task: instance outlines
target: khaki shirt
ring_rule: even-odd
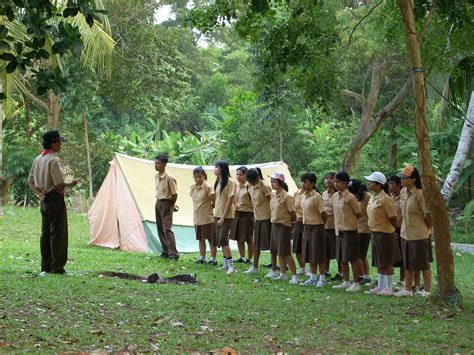
[[[250,187],[248,183],[241,185],[237,182],[236,193],[235,203],[236,205],[236,210],[242,212],[253,212],[253,207],[251,198],[250,193]]]
[[[396,217],[396,211],[392,199],[383,190],[376,195],[373,195],[370,199],[367,207],[368,221],[369,226],[371,231],[374,232],[391,233],[395,232],[395,227],[390,223],[390,218]]]
[[[414,187],[410,190],[403,188],[400,195],[400,205],[402,210],[403,220],[401,230],[401,237],[407,240],[421,240],[429,238],[428,229],[425,222],[425,217],[429,212],[424,199],[423,191]]]
[[[201,225],[210,224],[214,222],[213,215],[213,209],[211,204],[213,192],[211,187],[204,181],[203,184],[199,186],[195,184],[190,187],[190,196],[193,202],[193,219],[194,225]]]
[[[397,215],[396,227],[399,228],[401,228],[403,217],[401,208],[400,203],[400,195],[397,196],[391,195],[392,200],[394,204],[394,205]]]
[[[290,213],[295,211],[294,200],[284,189],[278,193],[276,191],[272,192],[270,201],[271,217],[271,223],[278,223],[292,228],[291,217]]]
[[[235,197],[236,193],[236,182],[231,179],[229,179],[227,184],[222,192],[220,191],[221,187],[221,183],[219,182],[216,187],[215,192],[215,203],[214,216],[218,218],[234,219],[235,215],[235,203],[232,203],[226,215],[223,215],[227,204],[230,198]]]
[[[330,195],[327,190],[323,192],[322,196],[324,203],[325,208],[327,215],[327,217],[325,227],[327,229],[335,229],[335,225],[333,207],[333,197],[335,192],[331,194]]]
[[[250,189],[251,198],[254,210],[254,215],[256,220],[267,220],[271,219],[270,201],[269,198],[272,194],[272,190],[270,186],[265,181],[261,181],[254,186],[251,186]]]
[[[346,189],[343,192],[339,191],[334,194],[333,199],[333,206],[335,221],[335,225],[336,235],[339,235],[339,231],[357,231],[357,218],[356,214],[361,213],[359,205],[357,200],[355,196]]]
[[[368,192],[364,192],[364,196],[362,200],[363,201],[358,201],[360,210],[361,210],[361,216],[358,220],[358,233],[370,233],[371,229],[369,228],[368,221],[367,206],[371,196]]]
[[[155,197],[159,200],[173,200],[173,195],[177,195],[177,186],[175,178],[170,174],[166,171],[161,175],[158,173],[156,173],[155,178],[155,186],[156,192]]]
[[[301,203],[302,197],[304,193],[299,190],[297,191],[296,191],[293,198],[294,198],[296,215],[297,217],[297,221],[300,221],[300,223],[303,219],[303,212]]]
[[[60,159],[53,153],[49,153],[44,155],[40,155],[36,157],[32,165],[29,175],[29,184],[33,186],[42,193],[48,193],[55,189],[57,185],[64,183],[65,181],[62,167],[60,163]]]
[[[325,223],[321,216],[321,212],[325,212],[324,202],[320,194],[314,190],[310,192],[305,192],[302,198],[303,220],[303,224],[314,225],[320,225]]]

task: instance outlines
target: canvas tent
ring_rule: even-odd
[[[110,163],[109,171],[88,213],[91,236],[90,244],[129,251],[152,252],[162,252],[157,233],[154,210],[155,200],[155,191],[154,182],[155,178],[154,161],[140,159],[116,153]],[[177,179],[178,191],[178,201],[179,211],[174,214],[173,225],[178,251],[183,252],[191,252],[198,251],[198,243],[195,239],[193,221],[193,207],[188,188],[194,183],[192,173],[195,166],[169,163],[166,169]],[[246,167],[260,167],[265,178],[269,174],[276,171],[284,172],[291,195],[295,192],[297,188],[289,172],[286,164],[282,162],[273,162],[261,164],[250,165]],[[213,172],[214,166],[203,167],[208,173],[208,183],[213,185],[215,180]],[[235,179],[235,171],[238,166],[231,166],[231,174]]]

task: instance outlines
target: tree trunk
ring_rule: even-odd
[[[2,189],[3,193],[3,188],[5,183],[3,179],[3,101],[0,100],[0,182]],[[2,192],[2,200],[0,202],[0,216],[3,216],[3,206],[6,202],[4,199],[4,195]],[[0,77],[0,93],[3,93],[3,79],[4,78]]]
[[[461,174],[464,169],[464,163],[470,151],[470,147],[474,136],[474,91],[472,91],[467,114],[467,119],[465,119],[463,127],[458,145],[457,150],[448,175],[443,185],[441,192],[446,202],[446,205],[448,205],[458,181]]]
[[[398,155],[398,146],[396,142],[395,141],[395,137],[390,148],[390,164],[389,162],[390,168],[394,171],[396,171],[398,167],[397,159]]]
[[[51,130],[56,129],[59,120],[60,112],[60,101],[59,96],[57,96],[52,90],[48,90],[48,112],[47,110],[48,117],[48,129]]]
[[[408,56],[412,69],[412,83],[415,102],[415,112],[416,136],[418,148],[418,157],[425,198],[433,218],[433,233],[435,241],[435,246],[437,266],[438,297],[445,302],[452,305],[458,305],[462,301],[454,283],[454,267],[449,226],[448,214],[445,202],[438,188],[432,165],[430,149],[429,134],[425,109],[425,90],[420,47],[420,40],[415,29],[413,0],[397,0],[401,11],[406,35]]]
[[[83,117],[84,135],[86,146],[87,162],[88,166],[88,170],[89,190],[89,202],[91,202],[94,196],[93,195],[93,191],[92,172],[91,163],[90,152],[89,141],[87,124],[86,115],[84,111],[83,113]]]
[[[375,106],[379,95],[381,82],[385,68],[385,64],[378,63],[374,63],[372,70],[371,88],[367,100],[363,95],[346,90],[342,93],[357,98],[361,103],[363,108],[360,123],[355,137],[351,142],[342,163],[342,169],[350,174],[356,167],[362,149],[367,142],[378,130],[386,118],[392,114],[401,104],[410,91],[411,85],[411,79],[406,80],[403,86],[394,98],[385,106],[381,109],[373,116]]]

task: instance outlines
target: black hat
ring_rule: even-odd
[[[52,142],[60,140],[61,141],[66,141],[66,139],[65,138],[60,136],[60,134],[58,130],[47,131],[43,136],[43,142],[46,143]]]

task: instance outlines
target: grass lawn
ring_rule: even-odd
[[[474,255],[456,254],[455,261],[457,286],[463,295],[465,310],[454,314],[431,301],[419,298],[405,299],[386,298],[361,294],[349,294],[326,287],[322,290],[310,287],[296,286],[263,279],[263,273],[257,277],[247,277],[240,272],[229,277],[216,269],[194,265],[197,254],[186,254],[176,263],[160,260],[154,255],[129,253],[88,246],[88,222],[84,215],[69,213],[70,240],[68,270],[70,276],[49,275],[42,278],[38,276],[40,264],[39,246],[40,215],[38,210],[7,207],[1,222],[0,253],[0,289],[2,300],[0,312],[0,352],[23,351],[47,352],[103,350],[108,351],[149,351],[172,352],[209,351],[229,346],[241,352],[368,352],[472,352],[474,348]],[[197,273],[198,285],[188,286],[145,284],[135,281],[97,277],[98,271],[120,271],[146,275],[156,271],[163,276],[181,273]]]

